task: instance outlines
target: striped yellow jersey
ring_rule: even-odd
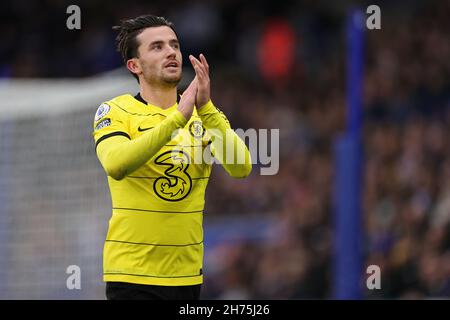
[[[194,110],[192,117],[187,121],[177,109],[177,103],[166,109],[148,104],[139,97],[126,94],[105,102],[98,108],[93,125],[93,136],[95,141],[97,154],[101,163],[107,172],[121,172],[116,175],[108,175],[108,181],[112,202],[112,213],[104,247],[103,263],[104,271],[104,281],[114,281],[144,284],[172,286],[201,284],[203,279],[202,271],[203,259],[203,231],[202,224],[205,199],[205,191],[211,171],[211,164],[192,160],[201,158],[213,139],[207,133],[203,120],[218,128],[229,128],[229,123],[221,112],[210,102],[198,111]],[[141,152],[147,154],[144,163],[136,168],[129,164],[142,156]],[[249,154],[244,144],[244,152],[248,155],[246,168],[248,172]],[[149,154],[153,147],[155,152]]]

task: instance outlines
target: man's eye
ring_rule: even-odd
[[[159,50],[163,47],[160,45],[155,45],[154,44],[153,49]]]

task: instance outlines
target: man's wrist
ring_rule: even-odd
[[[212,112],[216,109],[211,99],[209,99],[208,102],[197,108],[197,111],[199,115],[201,115]]]
[[[173,114],[172,116],[174,120],[178,127],[182,128],[183,127],[186,125],[189,119],[186,118],[186,114],[185,116],[184,113],[177,109]]]

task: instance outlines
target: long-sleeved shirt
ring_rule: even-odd
[[[251,170],[250,154],[245,144],[231,128],[227,118],[210,101],[193,114],[188,122],[177,109],[177,103],[166,110],[146,103],[138,96],[122,95],[102,104],[97,111],[94,122],[94,137],[97,155],[107,174],[112,201],[112,214],[104,248],[104,280],[157,285],[190,285],[202,283],[203,247],[203,229],[202,225],[205,191],[211,171],[211,163],[204,160],[210,152],[232,177],[241,178],[248,176]]]

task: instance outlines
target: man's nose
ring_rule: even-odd
[[[172,58],[176,56],[176,51],[173,47],[169,46],[168,53],[168,57]]]

